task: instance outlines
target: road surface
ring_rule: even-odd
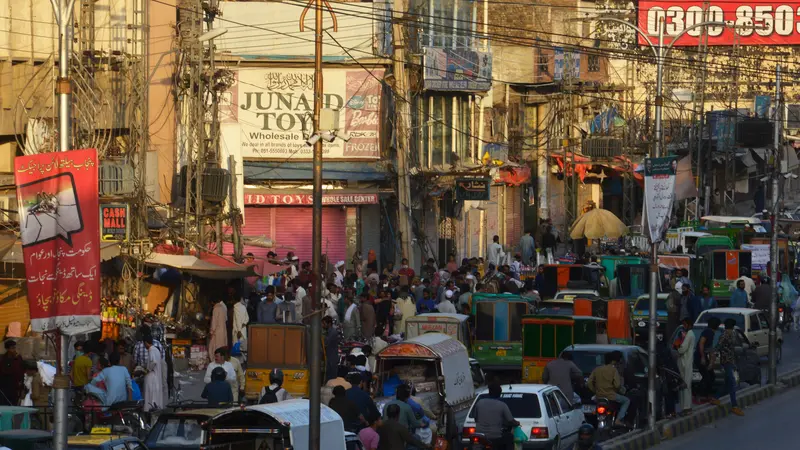
[[[663,443],[655,448],[659,450],[707,450],[711,449],[752,450],[762,449],[787,450],[798,448],[797,425],[797,413],[800,400],[800,389],[795,388],[746,409],[743,417],[732,415],[699,429]]]

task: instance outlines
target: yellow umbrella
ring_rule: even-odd
[[[590,239],[611,238],[616,238],[628,234],[629,231],[627,226],[611,212],[607,210],[596,208],[594,202],[589,200],[584,208],[584,212],[573,224],[569,235],[574,239],[586,238]]]

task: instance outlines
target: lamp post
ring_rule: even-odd
[[[668,45],[664,45],[665,22],[664,17],[659,17],[657,26],[658,32],[658,41],[655,45],[646,32],[638,27],[622,19],[607,17],[598,17],[591,20],[615,22],[633,30],[642,37],[653,52],[657,68],[655,108],[655,145],[650,157],[656,158],[661,156],[663,144],[662,136],[663,78],[664,61],[676,42],[687,33],[698,28],[714,26],[737,28],[724,22],[708,21],[698,23],[686,28],[676,35]],[[656,419],[656,352],[655,347],[657,323],[657,289],[659,272],[657,261],[660,236],[656,237],[651,236],[651,260],[650,271],[648,343],[649,368],[648,373],[648,402],[649,406],[648,425],[651,430],[655,427]]]

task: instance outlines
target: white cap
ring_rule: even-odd
[[[466,277],[467,280],[473,280],[476,278],[471,274],[467,274]]]
[[[450,298],[452,298],[454,294],[452,290],[447,290],[445,293],[445,297],[449,299]]]
[[[343,261],[338,261],[335,265],[336,268],[343,266],[344,266],[345,262]]]
[[[298,261],[299,259],[299,257],[298,256],[294,256],[290,259],[293,261]]]

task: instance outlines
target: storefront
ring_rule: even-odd
[[[250,252],[257,256],[265,256],[268,251],[273,250],[282,258],[291,250],[302,261],[310,261],[312,257],[312,246],[313,200],[311,192],[300,192],[293,190],[246,189],[244,197],[245,207],[245,224],[242,231],[243,236],[263,236],[273,241],[275,245],[272,249],[244,246],[244,253]],[[323,194],[322,235],[322,251],[332,263],[341,260],[348,261],[352,258],[352,251],[348,251],[348,241],[359,239],[359,235],[374,236],[379,224],[362,222],[361,227],[370,231],[359,233],[354,223],[360,210],[373,211],[378,205],[378,193],[357,192],[343,190]]]

